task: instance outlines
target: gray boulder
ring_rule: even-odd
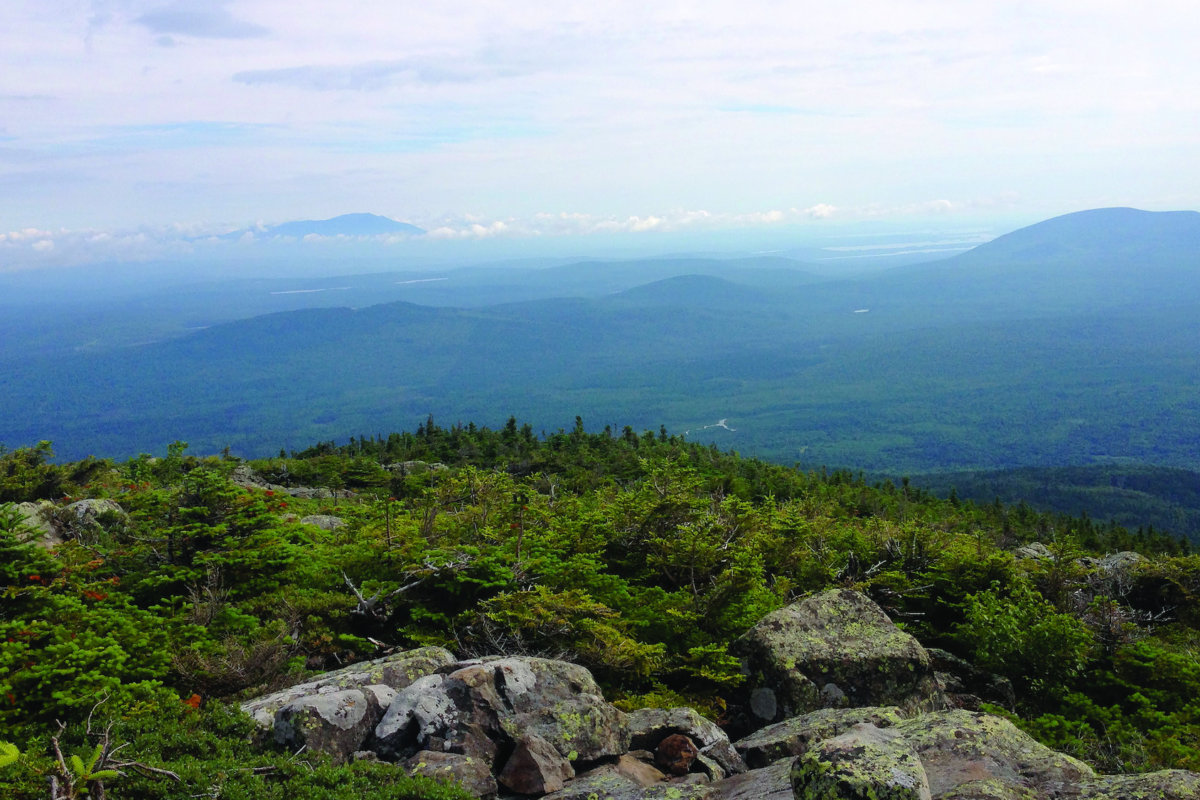
[[[701,754],[715,761],[726,776],[743,772],[747,769],[742,758],[730,743],[727,735],[722,729],[691,708],[681,707],[670,709],[640,709],[629,713],[628,719],[631,738],[629,747],[633,750],[654,751],[669,736],[679,734],[686,736],[692,740]]]
[[[449,469],[445,464],[438,462],[428,462],[415,460],[413,461],[399,462],[386,465],[384,468],[389,471],[404,475],[446,471]]]
[[[560,791],[545,795],[543,800],[693,800],[710,797],[713,791],[710,785],[694,783],[687,779],[702,777],[695,774],[672,780],[663,780],[663,774],[647,766],[631,756],[625,755],[615,762],[604,764],[580,775]]]
[[[499,787],[488,765],[480,759],[459,754],[428,751],[420,751],[402,764],[409,776],[420,776],[458,784],[473,796],[486,800],[496,797]]]
[[[768,724],[827,707],[897,706],[907,711],[926,710],[941,707],[942,699],[928,652],[910,635],[900,630],[871,599],[853,590],[831,590],[773,612],[730,646],[730,652],[741,657],[747,682],[742,699],[743,708],[732,727],[744,734]]]
[[[59,527],[55,524],[54,515],[55,506],[51,503],[46,501],[14,504],[14,508],[21,518],[21,522],[33,535],[28,540],[33,543],[48,549],[62,543],[64,539]]]
[[[709,786],[708,800],[793,800],[794,795],[790,779],[790,770],[794,759],[783,759],[763,768],[736,775]]]
[[[1019,560],[1053,561],[1055,558],[1053,554],[1046,545],[1040,542],[1035,542],[1018,548],[1014,552],[1014,557]]]
[[[128,517],[125,511],[114,501],[105,499],[85,499],[67,505],[62,513],[69,525],[81,528],[94,528],[101,527],[101,517],[115,516],[124,519]]]
[[[453,655],[443,648],[428,647],[394,654],[384,658],[352,665],[338,670],[325,673],[312,680],[291,687],[241,704],[241,710],[254,718],[261,729],[272,729],[276,712],[288,704],[303,697],[374,685],[386,686],[398,691],[405,688],[418,679],[454,661]]]
[[[299,521],[304,524],[313,525],[325,531],[332,531],[346,526],[346,522],[342,519],[338,517],[330,515],[310,515],[302,518]]]
[[[1030,789],[992,779],[966,782],[946,792],[936,796],[935,800],[1041,800],[1037,793]]]
[[[811,749],[793,763],[790,776],[795,797],[800,799],[869,798],[873,800],[931,800],[930,786],[922,762],[895,729],[880,729],[868,723],[860,723],[839,736],[823,741]]]
[[[1195,800],[1200,797],[1200,774],[1179,770],[1166,770],[1149,774],[1108,776],[1084,784],[1079,796],[1083,800]]]
[[[590,673],[584,667],[560,661],[521,657],[472,663],[445,674],[428,675],[400,691],[375,730],[376,747],[383,753],[404,756],[419,750],[454,752],[489,759],[495,769],[497,754],[519,742],[527,734],[535,734],[550,744],[567,762],[590,762],[628,752],[629,728],[624,714],[606,702]]]
[[[850,709],[823,709],[764,728],[735,743],[734,747],[750,769],[761,769],[781,759],[803,755],[814,745],[826,739],[834,738],[860,723],[870,723],[881,729],[891,727],[904,720],[899,708],[891,707],[866,707]]]
[[[293,750],[300,748],[329,754],[338,762],[344,761],[353,753],[359,750],[395,696],[395,690],[385,686],[367,686],[360,689],[351,689],[302,697],[284,706],[274,716],[274,737],[276,742]]]
[[[247,489],[256,489],[304,499],[341,498],[350,498],[356,496],[352,490],[334,490],[321,487],[285,486],[271,483],[257,473],[247,465],[243,464],[235,468],[230,475],[230,480],[234,485]]]
[[[1128,570],[1143,564],[1148,563],[1148,559],[1136,552],[1128,551],[1122,551],[1105,556],[1098,561],[1099,568],[1107,572],[1119,572]]]
[[[1031,789],[1044,794],[1079,785],[1095,777],[1093,770],[1083,762],[1045,747],[1003,718],[960,710],[951,710],[922,715],[901,722],[891,729],[904,739],[922,761],[935,797],[974,781],[995,781],[1010,787]]]
[[[929,781],[917,756],[895,730],[878,728],[865,722],[832,739],[826,739],[792,763],[792,791],[799,799],[870,798],[874,800],[930,800]]]

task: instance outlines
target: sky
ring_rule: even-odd
[[[6,0],[0,4],[0,268],[96,259],[145,258],[192,250],[212,234],[278,222],[367,211],[414,223],[446,239],[509,239],[769,228],[792,230],[873,220],[923,225],[931,219],[1000,225],[1094,207],[1125,205],[1158,210],[1200,207],[1200,5],[1193,0],[1079,1],[916,0],[683,2],[388,2],[287,0]]]

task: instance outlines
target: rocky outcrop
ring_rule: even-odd
[[[874,706],[898,706],[909,711],[928,710],[941,706],[941,696],[929,654],[913,637],[897,628],[882,610],[866,596],[853,590],[832,590],[790,605],[769,615],[730,646],[730,652],[740,657],[747,680],[740,713],[732,721],[738,733],[748,733],[765,725],[822,708]]]
[[[321,487],[285,486],[269,482],[244,463],[235,468],[230,476],[230,481],[234,484],[243,488],[264,490],[278,494],[291,496],[301,499],[321,499],[350,498],[355,496],[355,492],[348,490],[335,490]]]
[[[1123,551],[1108,555],[1098,560],[1097,565],[1100,570],[1107,572],[1124,572],[1148,563],[1148,559],[1136,552],[1128,551]]]
[[[313,525],[325,531],[332,531],[346,526],[346,522],[339,517],[328,515],[311,515],[299,519],[300,523]]]
[[[447,674],[428,675],[400,692],[375,730],[375,743],[381,753],[402,757],[421,749],[465,754],[489,760],[500,771],[524,735],[535,734],[548,743],[568,762],[593,762],[606,757],[616,757],[628,751],[629,731],[625,714],[604,701],[598,686],[586,668],[564,662],[533,658],[508,658],[461,664]]]
[[[1038,542],[1033,543],[1017,548],[1013,553],[1015,558],[1019,560],[1050,561],[1055,560],[1055,557],[1048,547],[1042,543]]]
[[[863,723],[870,723],[881,729],[891,727],[904,721],[899,707],[867,707],[851,709],[824,709],[784,721],[760,730],[733,745],[750,769],[764,768],[781,759],[804,755],[814,744],[840,735],[854,726]]]
[[[404,689],[418,679],[454,662],[453,654],[443,648],[429,647],[395,654],[376,660],[352,665],[342,669],[325,673],[314,679],[266,696],[242,703],[240,709],[255,719],[261,729],[272,729],[275,724],[275,715],[283,707],[300,698],[371,686],[384,686],[397,691]]]
[[[724,775],[737,774],[746,771],[746,766],[738,752],[732,747],[725,731],[690,708],[682,707],[670,709],[641,709],[628,714],[631,749],[655,752],[664,739],[677,734],[690,738],[700,754],[712,759],[721,769]]]
[[[895,729],[881,729],[868,723],[860,723],[841,735],[821,742],[795,761],[791,770],[791,781],[796,800],[833,800],[837,798],[870,798],[874,800],[931,800],[930,785],[921,761]]]
[[[1179,770],[1167,770],[1154,773],[1137,775],[1106,776],[1084,784],[1079,796],[1083,800],[1194,800],[1200,797],[1200,774]]]
[[[47,501],[16,503],[14,507],[21,518],[21,523],[34,535],[28,541],[48,549],[64,542],[64,538],[54,519],[55,505]]]
[[[1200,799],[1200,775],[1180,770],[1129,776],[1097,776],[1086,764],[1039,744],[1003,718],[959,709],[920,712],[935,695],[925,692],[931,658],[857,592],[829,592],[765,619],[749,652],[801,687],[818,675],[861,696],[891,696],[907,705],[819,708],[765,727],[731,745],[724,730],[689,708],[641,709],[626,715],[606,702],[588,670],[567,662],[522,657],[492,657],[458,662],[442,648],[422,648],[336,671],[241,706],[284,747],[329,753],[336,761],[385,759],[412,774],[454,781],[478,798],[542,797],[551,800],[919,800],[1192,800]],[[984,680],[948,654],[934,653],[938,666],[951,665],[959,681]],[[925,669],[924,677],[904,678]]]
[[[60,513],[65,522],[72,527],[85,529],[103,527],[103,523],[108,520],[127,519],[128,515],[115,501],[104,499],[85,499],[67,505]]]
[[[384,467],[388,471],[402,475],[421,474],[423,473],[447,471],[449,468],[445,464],[437,462],[429,462],[414,460],[389,464]]]
[[[274,716],[274,740],[292,751],[302,748],[332,755],[335,761],[344,761],[361,746],[396,695],[396,691],[386,686],[372,685],[359,688],[301,697],[280,708]]]
[[[404,762],[403,766],[409,775],[426,777],[461,785],[465,790],[474,796],[483,800],[490,800],[496,796],[499,787],[489,765],[480,759],[459,754],[429,751],[421,751]]]
[[[1095,777],[1093,770],[1082,762],[1041,745],[1003,718],[960,710],[921,715],[902,722],[892,728],[908,743],[924,765],[933,795],[937,797],[968,782],[990,780],[1018,788],[1028,788],[1046,795],[1064,788],[1076,786]]]

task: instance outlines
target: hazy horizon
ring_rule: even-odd
[[[427,229],[429,258],[497,258],[808,246],[844,226],[864,222],[912,230],[975,227],[993,235],[1063,213],[1111,205],[1159,210],[1200,208],[1200,155],[1195,137],[1200,67],[1185,20],[1199,15],[1190,3],[1169,2],[1140,7],[1057,1],[1033,7],[1002,2],[868,2],[845,8],[763,3],[666,7],[514,4],[406,5],[280,3],[263,0],[17,0],[0,18],[0,269],[188,256],[198,239],[243,228],[357,212],[377,213]],[[449,242],[504,241],[463,257]]]

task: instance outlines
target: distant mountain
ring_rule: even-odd
[[[956,265],[994,264],[1075,263],[1084,260],[1109,262],[1135,259],[1147,266],[1182,263],[1200,266],[1200,211],[1153,212],[1130,208],[1103,208],[1072,213],[1047,220],[999,237],[951,260]]]
[[[413,225],[370,213],[351,213],[324,220],[312,220],[294,221],[268,227],[265,232],[247,229],[236,231],[222,236],[223,239],[237,239],[248,233],[259,235],[301,238],[310,235],[327,237],[342,236],[376,236],[390,234],[401,234],[416,235],[425,234],[425,230]]]
[[[773,301],[772,295],[765,290],[753,288],[723,278],[707,275],[694,274],[668,278],[632,288],[614,295],[612,301],[623,305],[636,306],[688,306],[698,308],[728,309],[743,307],[765,306]]]
[[[0,442],[12,446],[51,438],[80,449],[62,455],[127,454],[179,437],[206,451],[230,444],[244,454],[278,452],[278,446],[402,428],[431,413],[454,420],[500,423],[510,414],[570,425],[578,413],[591,425],[618,422],[682,430],[779,461],[914,473],[1133,459],[1200,470],[1200,265],[1190,232],[1200,214],[1153,214],[1118,208],[1058,218],[931,267],[898,269],[856,280],[820,280],[790,259],[675,259],[569,264],[538,270],[480,268],[287,282],[250,281],[150,298],[140,308],[165,332],[174,323],[171,340],[120,349],[76,326],[74,352],[6,359],[0,375]],[[111,319],[96,322],[115,344],[167,338],[142,333],[129,310],[107,309]],[[271,310],[285,312],[223,324],[228,318]],[[58,333],[72,320],[44,314]],[[49,347],[25,335],[25,352]]]

